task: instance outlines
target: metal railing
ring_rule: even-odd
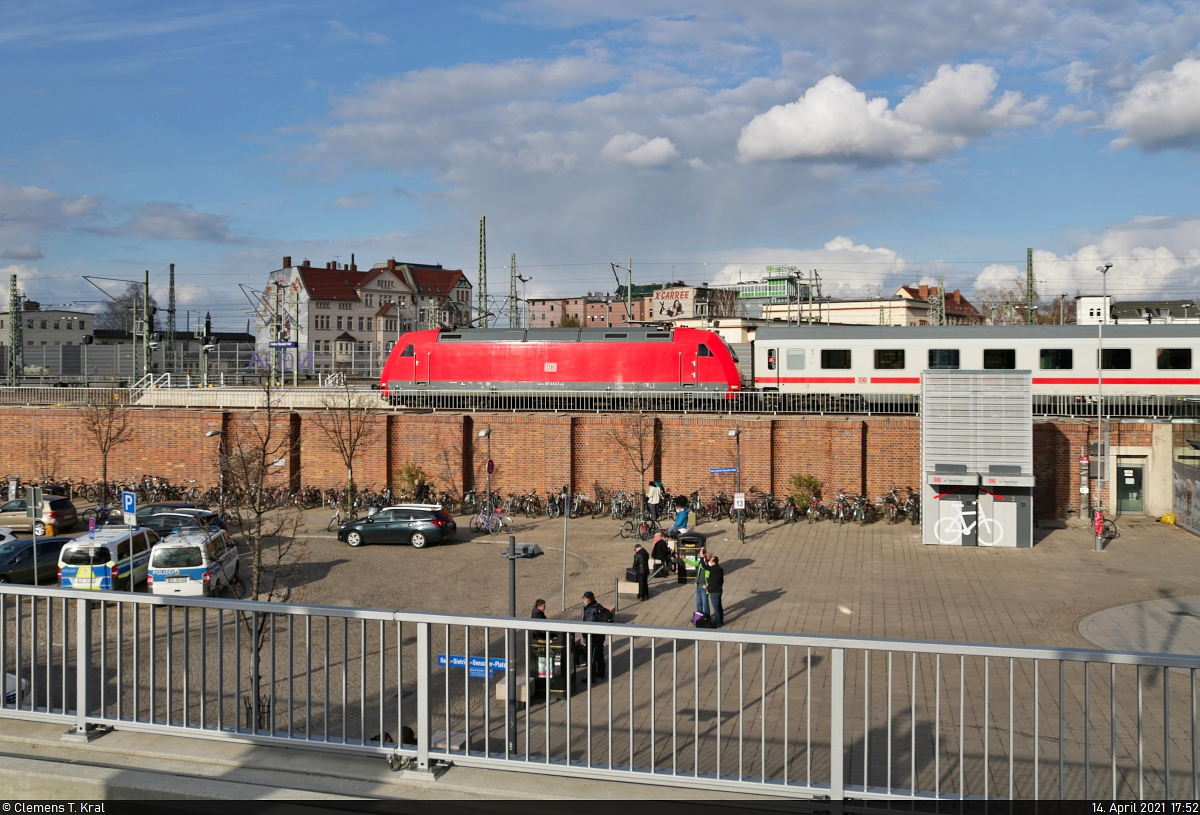
[[[550,392],[408,389],[391,391],[390,400],[367,385],[356,385],[351,390],[379,394],[381,408],[391,404],[395,410],[444,411],[581,412],[621,412],[702,413],[711,414],[919,416],[920,396],[905,394],[785,394],[765,392],[745,392],[734,394],[700,392],[602,391]],[[215,408],[261,408],[264,398],[261,386],[198,388],[199,379],[158,374],[149,386],[130,389],[71,387],[0,387],[0,405],[80,406],[90,404],[98,392],[111,400],[113,393],[128,394],[128,404],[140,407]],[[1200,397],[1123,395],[1105,395],[1102,414],[1114,420],[1133,419],[1200,418]],[[1096,418],[1098,405],[1095,397],[1069,395],[1047,396],[1036,395],[1031,399],[1034,418]],[[344,379],[333,373],[317,386],[292,387],[287,380],[273,392],[284,409],[323,408],[325,393],[344,393]]]
[[[300,747],[411,760],[418,771],[439,763],[782,796],[847,798],[1195,798],[1200,795],[1196,734],[1196,675],[1200,657],[1061,649],[593,624],[0,586],[0,660],[4,672],[27,684],[25,694],[2,705],[0,717],[69,722],[81,734],[98,727]],[[566,643],[583,629],[596,639],[574,679],[569,680],[574,648]],[[501,678],[514,693],[512,703],[496,698]],[[606,678],[589,670],[603,656]]]

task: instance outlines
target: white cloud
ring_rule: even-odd
[[[974,290],[993,288],[1002,289],[1010,289],[1016,282],[1025,282],[1025,272],[1014,265],[1004,264],[990,264],[984,268],[974,281]]]
[[[869,97],[839,76],[826,76],[795,102],[776,106],[752,119],[743,129],[738,142],[739,158],[752,161],[796,159],[873,164],[930,161],[966,146],[971,138],[983,137],[1001,129],[1027,127],[1035,123],[1046,104],[1041,100],[1026,102],[1021,94],[1009,91],[992,101],[998,78],[993,68],[971,64],[954,67],[944,64],[927,84],[909,94],[892,111],[885,97]]]
[[[218,243],[234,242],[239,239],[231,233],[227,217],[195,211],[191,205],[184,205],[167,202],[152,202],[142,206],[130,220],[120,230],[149,240],[179,239]]]
[[[849,237],[839,235],[824,244],[821,249],[776,249],[758,248],[737,252],[746,261],[723,265],[710,281],[717,285],[758,279],[766,275],[766,266],[795,266],[805,276],[814,268],[820,270],[822,295],[837,297],[875,296],[882,293],[890,296],[900,284],[912,282],[910,277],[916,273],[911,263],[897,252],[888,248],[857,244]]]
[[[69,197],[48,189],[31,186],[20,186],[0,182],[0,229],[27,228],[38,230],[70,227],[75,226],[99,214],[102,196],[85,196]]]
[[[369,208],[374,204],[374,200],[373,196],[366,192],[355,192],[335,199],[327,209],[331,208],[351,210],[356,210]]]
[[[599,153],[611,161],[623,163],[636,168],[648,168],[664,166],[679,156],[679,150],[670,140],[664,137],[649,138],[638,133],[628,132],[611,137]]]
[[[1177,62],[1170,71],[1156,71],[1141,78],[1121,99],[1108,117],[1106,123],[1111,129],[1123,131],[1123,135],[1111,141],[1111,148],[1119,150],[1132,145],[1148,151],[1155,151],[1174,148],[1195,149],[1200,148],[1200,60],[1188,58]]]
[[[1,256],[8,259],[27,260],[34,260],[42,258],[44,256],[40,247],[36,245],[27,243],[23,245],[11,247],[4,250]]]
[[[327,23],[334,38],[343,41],[361,42],[370,45],[376,45],[380,46],[389,44],[390,40],[385,36],[377,32],[370,31],[364,32],[355,32],[338,20],[328,20]]]

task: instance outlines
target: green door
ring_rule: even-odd
[[[1143,467],[1139,465],[1130,465],[1120,464],[1117,468],[1117,487],[1116,491],[1117,503],[1117,509],[1119,513],[1144,513],[1144,497],[1142,485],[1143,479]]]

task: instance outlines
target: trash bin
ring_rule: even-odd
[[[536,667],[536,676],[540,684],[551,693],[566,694],[569,682],[573,684],[575,680],[575,671],[571,648],[574,637],[565,632],[551,632],[548,653],[545,633],[531,635],[530,646],[530,664]]]
[[[704,546],[703,542],[692,540],[680,540],[677,545],[677,551],[682,561],[682,567],[680,571],[680,582],[687,582],[695,579],[696,572],[699,561],[699,555]]]

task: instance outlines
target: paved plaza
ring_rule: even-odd
[[[926,546],[920,543],[918,526],[878,522],[868,525],[748,523],[746,542],[738,542],[729,523],[703,523],[710,549],[720,557],[727,573],[725,599],[727,629],[1001,644],[1112,648],[1199,653],[1200,618],[1174,612],[1188,608],[1200,615],[1200,604],[1172,606],[1200,593],[1200,539],[1176,527],[1144,518],[1118,518],[1120,536],[1098,554],[1090,528],[1080,522],[1035,530],[1034,549]],[[306,602],[463,613],[507,615],[508,579],[505,536],[477,536],[466,530],[466,517],[460,517],[459,541],[422,550],[401,546],[347,547],[325,532],[313,533],[301,599]],[[517,541],[541,544],[546,556],[518,562],[518,615],[526,617],[537,596],[548,600],[550,617],[578,619],[582,591],[593,590],[604,604],[614,605],[614,582],[632,562],[634,541],[616,537],[617,523],[609,519],[576,519],[568,522],[567,591],[562,611],[563,521],[517,519]],[[618,621],[659,626],[686,626],[694,607],[694,588],[669,577],[652,579],[649,602],[621,596]],[[1159,615],[1101,612],[1147,601],[1168,601]],[[310,526],[321,521],[313,511]]]

